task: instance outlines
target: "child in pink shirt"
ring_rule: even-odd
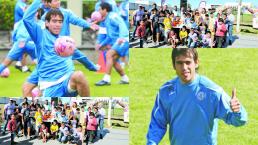
[[[218,48],[222,48],[222,44],[227,30],[226,25],[224,23],[222,18],[221,17],[218,21],[216,33],[216,37],[217,45]]]
[[[89,142],[93,142],[93,141],[95,137],[95,132],[97,129],[97,120],[93,112],[90,112],[88,121],[87,126],[87,137],[86,141],[87,143]]]
[[[9,131],[11,132],[11,145],[16,144],[16,142],[14,142],[15,133],[17,128],[16,123],[16,119],[14,114],[11,115],[11,120],[9,121],[7,126]]]
[[[145,23],[142,19],[140,22],[140,26],[138,27],[136,32],[138,37],[140,38],[140,48],[143,48],[144,39],[146,31],[146,28]]]

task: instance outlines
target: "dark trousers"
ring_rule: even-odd
[[[187,37],[181,39],[181,44],[183,45],[187,45]]]
[[[143,38],[140,38],[140,48],[143,48],[143,44],[144,42]]]
[[[11,118],[11,115],[6,115],[5,120],[4,128],[3,132],[5,133],[8,123],[8,122]]]
[[[89,142],[93,142],[93,141],[95,137],[95,131],[93,130],[87,130],[87,133],[86,144]]]
[[[140,23],[140,21],[136,21],[135,24],[135,29],[134,29],[132,38],[134,38],[138,27]]]
[[[11,132],[11,143],[14,142],[15,132]]]
[[[216,36],[217,46],[217,48],[222,48],[222,45],[224,40],[224,36]]]

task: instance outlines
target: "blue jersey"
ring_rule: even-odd
[[[46,82],[56,81],[62,77],[66,75],[68,75],[72,73],[72,71],[68,68],[72,66],[70,66],[69,61],[68,62],[69,57],[61,57],[57,55],[54,49],[54,44],[56,40],[56,39],[60,36],[51,34],[47,29],[42,29],[41,26],[35,23],[34,17],[38,8],[40,5],[41,1],[39,0],[34,0],[32,4],[25,13],[23,21],[25,26],[36,46],[36,52],[38,59],[38,63],[37,68],[39,76],[39,81],[48,81]]]
[[[60,7],[59,9],[62,13],[64,17],[63,23],[61,31],[59,35],[62,36],[70,36],[70,24],[76,25],[84,28],[88,28],[90,27],[90,23],[89,23],[85,20],[77,16],[70,11],[71,10],[65,9]],[[94,63],[89,60],[80,50],[76,49],[72,57],[73,60],[77,60],[81,63],[88,69],[94,71],[96,71],[96,67]],[[46,14],[46,12],[45,14],[42,18],[44,21]],[[50,10],[49,8],[48,10]],[[70,63],[71,65],[71,62]]]
[[[129,29],[130,24],[129,23],[129,2],[130,1],[126,0],[120,4],[119,8],[121,17],[122,17],[127,25],[128,29]]]
[[[97,71],[96,65],[87,58],[82,52],[77,49],[76,48],[72,57],[72,60],[76,60],[83,64],[85,68],[89,69],[91,71]],[[38,83],[38,72],[36,68],[35,68],[28,78],[27,79],[27,80],[29,83],[37,85]],[[72,61],[71,60],[67,60],[67,63],[70,65],[72,65],[68,68],[72,71],[74,71],[74,65]]]
[[[17,36],[16,38],[17,34],[17,33],[21,24],[22,22],[23,24],[22,20],[18,21],[14,26],[14,28],[12,32],[12,41],[15,42],[17,41]]]
[[[10,51],[8,52],[7,57],[8,58],[11,60],[19,60],[21,59],[23,54],[25,53],[29,54],[32,58],[33,60],[36,59],[35,49],[35,45],[33,41],[32,41],[28,32],[24,25],[23,21],[21,19],[20,21],[16,23],[13,33],[12,37],[13,41],[13,45]],[[19,45],[19,44],[22,40],[25,44],[24,47],[20,48]]]
[[[30,41],[31,39],[29,34],[27,30],[24,25],[23,21],[19,21],[17,24],[17,26],[14,31],[14,33],[13,40],[18,41]]]
[[[90,24],[84,20],[80,18],[75,15],[70,11],[63,8],[59,8],[59,9],[62,13],[64,15],[64,19],[61,31],[59,35],[60,36],[69,36],[70,34],[70,23],[76,25],[81,26],[85,28],[88,28]],[[72,57],[73,60],[76,60],[83,64],[86,68],[92,71],[96,71],[96,65],[87,58],[80,50],[76,49]],[[32,74],[31,74],[27,80],[29,82],[33,84],[37,84],[38,82],[38,70],[35,69]],[[70,67],[69,68],[70,71],[74,71],[74,67],[73,63],[71,59],[69,59],[68,61],[67,59],[67,63]],[[41,25],[43,21],[45,21],[46,12],[47,13],[50,9],[46,9],[46,11],[42,17],[42,19],[40,22]]]
[[[50,8],[45,6],[43,3],[41,3],[40,8],[42,8],[44,10],[44,14],[50,10]]]
[[[107,38],[106,31],[105,21],[101,21],[103,22],[100,22],[99,26],[99,30],[97,38],[97,44],[101,44],[101,41],[102,43],[105,39],[106,41],[107,42],[108,42],[109,39],[106,39]],[[110,4],[111,7],[113,12],[117,12],[118,14],[119,10],[117,6],[115,1],[113,0],[99,0],[95,5],[95,11],[99,11],[100,7],[100,5],[102,2],[106,2],[106,3]],[[108,43],[105,43],[106,45],[110,43]]]
[[[107,31],[107,38],[102,42],[101,43],[102,46],[105,46],[107,44],[114,44],[117,40],[119,38],[123,38],[127,40],[129,39],[129,32],[127,27],[125,23],[121,17],[121,16],[116,13],[112,12],[109,12],[106,17],[105,20],[105,24]]]
[[[23,21],[21,20],[17,22],[12,33],[12,38],[13,42],[16,42],[17,40],[24,41],[30,41],[31,39],[29,34],[27,30],[24,25]],[[43,21],[39,20],[35,23],[39,24],[42,28],[45,28],[45,23]]]
[[[165,134],[167,129],[167,125],[169,125],[169,132],[170,144],[177,145],[189,145],[193,144],[200,145],[217,145],[217,137],[218,119],[222,119],[225,123],[230,124],[236,126],[240,126],[245,124],[247,120],[247,113],[242,105],[239,113],[233,113],[229,105],[230,98],[223,90],[223,89],[207,78],[203,76],[197,75],[194,81],[190,83],[186,84],[182,84],[180,79],[178,77],[166,83],[161,87],[157,96],[155,104],[152,113],[151,120],[147,136],[147,145],[155,145],[159,143],[162,138]]]
[[[25,7],[28,5],[22,0],[18,0],[15,6],[15,11],[14,9],[15,13],[14,11],[15,15],[14,16],[15,23],[21,20],[24,14]]]

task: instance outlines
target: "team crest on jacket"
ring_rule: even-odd
[[[200,92],[197,93],[197,99],[201,101],[205,99],[206,95],[205,93],[200,91]]]

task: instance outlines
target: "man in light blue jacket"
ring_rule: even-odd
[[[217,145],[217,137],[218,119],[222,120],[226,123],[237,127],[244,125],[247,121],[247,114],[242,104],[241,105],[236,96],[236,89],[233,90],[232,97],[226,94],[222,88],[207,78],[196,73],[199,63],[197,50],[193,48],[181,48],[179,49],[173,49],[172,58],[173,66],[178,76],[164,84],[160,89],[157,95],[156,101],[152,112],[151,119],[147,136],[147,145],[158,145],[165,134],[167,129],[167,125],[169,125],[169,136],[171,145]]]

